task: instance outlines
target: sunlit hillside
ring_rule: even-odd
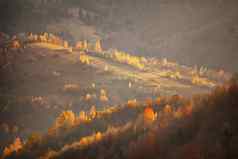
[[[189,67],[166,59],[152,58],[138,56],[113,48],[108,50],[103,48],[100,39],[93,42],[86,40],[77,41],[76,46],[71,46],[68,41],[51,33],[42,33],[38,34],[31,33],[18,36],[3,45],[1,57],[1,77],[0,82],[1,86],[0,103],[1,101],[0,122],[1,153],[3,158],[39,158],[43,159],[58,158],[143,158],[152,157],[173,158],[176,154],[182,157],[186,151],[196,152],[196,155],[214,155],[210,150],[200,144],[209,137],[208,130],[214,127],[214,120],[207,119],[208,125],[202,125],[201,122],[219,110],[221,105],[231,104],[226,113],[222,111],[215,116],[219,122],[225,124],[219,131],[225,129],[227,124],[233,124],[226,116],[236,103],[237,86],[234,82],[226,84],[231,77],[231,73],[221,70],[210,69],[204,66],[200,67]],[[217,132],[214,132],[218,140],[218,146],[223,146],[222,140],[223,136]],[[221,155],[226,155],[228,150],[222,150],[218,148]],[[169,148],[174,149],[174,153],[168,153]],[[196,127],[189,127],[195,123],[197,123]],[[233,129],[228,131],[237,132]]]

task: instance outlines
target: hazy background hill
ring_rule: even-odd
[[[22,32],[40,32],[45,31],[54,32],[63,35],[72,42],[81,39],[93,39],[102,38],[105,48],[113,47],[128,51],[136,54],[160,57],[166,57],[184,64],[195,65],[205,65],[210,67],[221,68],[231,71],[238,71],[237,63],[238,59],[238,44],[238,2],[235,0],[182,0],[132,0],[128,1],[124,0],[119,1],[115,0],[41,0],[35,1],[31,0],[2,0],[0,3],[1,12],[0,17],[1,21],[0,30],[11,34]]]

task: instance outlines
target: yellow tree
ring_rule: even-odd
[[[75,46],[76,49],[83,49],[83,42],[82,41],[78,41]]]
[[[137,106],[137,100],[135,99],[131,100],[129,100],[128,99],[127,106],[132,108]]]
[[[80,111],[79,115],[77,119],[77,123],[86,122],[90,121],[90,119],[88,115],[87,115],[85,111]]]
[[[75,114],[71,111],[65,111],[61,113],[57,118],[55,124],[56,128],[60,127],[64,127],[67,126],[65,127],[72,126],[74,124],[75,120]]]
[[[155,120],[157,115],[156,114],[152,108],[152,107],[149,106],[145,108],[144,113],[144,120],[147,121],[154,121]]]
[[[97,132],[95,135],[95,141],[100,141],[101,140],[103,136],[101,132]]]
[[[68,42],[65,40],[63,43],[64,48],[68,48],[69,46]]]
[[[90,116],[93,120],[95,118],[97,114],[96,107],[93,105],[90,110],[89,113]]]
[[[17,49],[21,47],[19,40],[13,40],[12,44],[12,48]]]
[[[107,96],[107,92],[103,89],[101,89],[100,92],[100,101],[103,102],[107,102],[109,100]]]
[[[98,39],[95,44],[95,51],[98,52],[102,52],[101,41]]]
[[[85,40],[83,41],[83,45],[82,49],[84,50],[88,50],[88,44],[87,40]]]

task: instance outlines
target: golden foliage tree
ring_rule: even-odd
[[[156,118],[156,114],[152,108],[153,107],[146,107],[144,111],[144,120],[147,121],[154,121]]]
[[[9,146],[4,148],[3,154],[3,158],[10,155],[11,153],[16,152],[17,152],[21,149],[22,149],[23,144],[22,143],[20,138],[18,136],[13,143],[14,144],[9,145]]]
[[[76,49],[83,49],[83,42],[82,41],[78,41],[75,46]]]
[[[94,119],[95,118],[97,114],[96,107],[94,106],[93,105],[90,109],[89,114],[92,119]]]
[[[156,103],[156,105],[160,106],[161,104],[161,98],[159,97],[157,97],[155,101]]]
[[[97,40],[95,44],[95,51],[98,52],[102,52],[101,41],[99,40]]]
[[[97,132],[95,135],[95,139],[96,141],[100,141],[102,138],[102,133],[101,132]]]
[[[173,112],[171,111],[173,111],[171,106],[170,105],[166,105],[163,110],[164,115],[165,114],[169,114]]]
[[[85,100],[88,101],[92,99],[92,95],[88,93],[87,93],[85,97]]]
[[[107,96],[107,92],[103,89],[101,89],[100,92],[100,101],[103,102],[107,102],[109,100]]]
[[[116,50],[115,49],[111,57],[114,60],[121,63],[125,63],[129,65],[133,66],[139,69],[143,70],[145,66],[141,58],[137,56],[134,56],[124,52]]]
[[[12,48],[17,49],[21,47],[19,40],[13,40],[12,43]]]
[[[80,111],[79,115],[77,119],[77,121],[78,123],[85,122],[89,121],[90,119],[88,115],[87,115],[85,111]]]
[[[82,49],[84,50],[88,50],[88,44],[87,40],[85,40],[83,41],[83,45]]]
[[[127,106],[132,108],[137,106],[137,100],[135,99],[131,100],[129,100],[128,99]]]
[[[88,64],[90,64],[90,61],[89,56],[88,56],[85,54],[80,54],[80,55],[79,59],[81,63]]]
[[[73,125],[75,121],[75,114],[71,111],[63,111],[56,119],[56,120],[55,124],[56,128],[63,127],[68,127]]]
[[[66,41],[64,41],[63,44],[64,48],[68,48],[69,46],[68,42]]]

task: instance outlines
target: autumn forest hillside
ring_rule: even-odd
[[[0,0],[0,159],[238,159],[238,73],[238,0]]]
[[[200,159],[205,158],[228,159],[237,157],[237,137],[238,133],[237,120],[237,106],[238,88],[237,81],[232,81],[215,89],[210,93],[201,95],[197,95],[190,99],[180,96],[160,97],[155,100],[148,100],[144,102],[128,101],[128,103],[119,107],[111,107],[102,111],[97,111],[94,106],[88,111],[83,111],[78,115],[71,111],[64,111],[56,118],[53,125],[49,128],[47,133],[41,135],[36,133],[30,136],[25,142],[16,137],[15,142],[4,149],[5,158],[40,158],[44,159],[83,158],[126,158],[130,159],[161,158],[193,158]]]
[[[129,158],[160,158],[167,159],[180,158],[197,159],[212,158],[223,159],[237,158],[237,105],[238,91],[237,76],[220,69],[213,69],[202,66],[186,66],[164,58],[138,56],[115,48],[105,49],[100,39],[95,41],[81,40],[72,45],[65,39],[51,33],[45,32],[41,33],[28,33],[15,36],[1,47],[1,57],[0,100],[1,104],[0,117],[0,147],[1,157],[5,159],[28,159],[37,158],[41,159],[88,158]],[[3,38],[8,39],[7,34],[0,34]]]

